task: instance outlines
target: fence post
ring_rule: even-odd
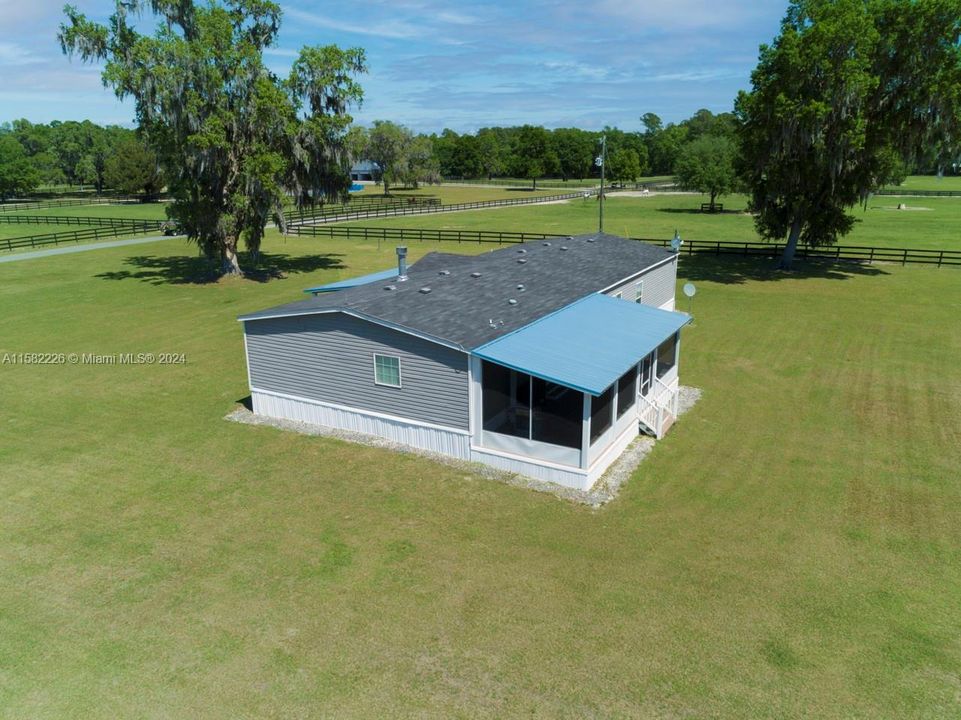
[[[944,256],[944,250],[940,250],[939,257],[937,266],[940,268],[942,265],[943,260]]]
[[[903,252],[903,259],[902,266],[905,266],[907,262],[908,249],[906,247]]]

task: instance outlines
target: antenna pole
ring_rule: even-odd
[[[601,139],[601,154],[600,158],[601,178],[599,200],[599,233],[603,233],[604,229],[604,189],[605,177],[606,155],[606,134]]]

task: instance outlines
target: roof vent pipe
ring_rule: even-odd
[[[407,246],[399,246],[395,248],[398,260],[398,281],[402,282],[408,280],[407,271]]]

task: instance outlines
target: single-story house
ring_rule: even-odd
[[[242,316],[253,412],[379,436],[396,442],[579,489],[588,490],[640,432],[661,436],[669,429],[677,413],[680,331],[690,316],[674,311],[677,254],[666,249],[602,233],[525,243],[474,256],[432,252],[407,268],[405,248],[398,248],[398,268],[310,289],[310,298]]]

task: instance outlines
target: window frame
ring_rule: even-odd
[[[635,288],[635,297],[634,302],[639,304],[643,302],[644,280],[639,280]]]
[[[399,389],[403,389],[402,368],[402,360],[400,356],[377,353],[373,353],[373,368],[374,382],[375,386]],[[378,379],[378,359],[396,360],[397,364],[397,384],[383,382]]]

